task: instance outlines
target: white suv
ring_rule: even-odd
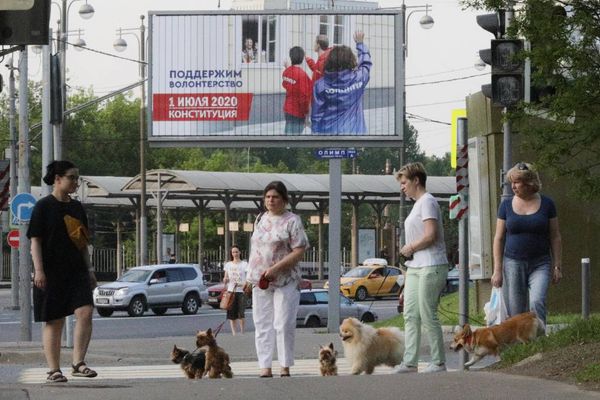
[[[159,265],[142,266],[131,268],[119,280],[94,288],[93,296],[94,304],[100,316],[107,317],[111,316],[114,311],[121,310],[127,311],[130,316],[135,317],[142,316],[149,308],[157,315],[163,315],[170,308],[181,308],[184,314],[196,314],[198,309],[201,305],[200,294],[206,288],[203,282],[203,276],[197,265],[187,264],[163,264]]]

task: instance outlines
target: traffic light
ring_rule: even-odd
[[[33,5],[28,9],[18,9],[19,7],[12,7],[12,9],[0,10],[0,45],[47,45],[49,40],[49,24],[51,0],[36,0],[27,2],[27,4],[31,3]]]
[[[479,15],[476,17],[478,25],[494,35],[495,39],[492,39],[490,48],[479,51],[480,59],[492,67],[492,78],[490,84],[482,85],[482,91],[485,96],[492,99],[493,103],[500,106],[509,107],[516,104],[524,98],[524,86],[523,82],[524,62],[519,54],[523,49],[523,40],[504,39],[506,31],[505,14],[505,10],[499,10],[495,13]]]
[[[492,100],[494,104],[509,107],[515,105],[524,99],[524,84],[523,79],[524,65],[524,61],[520,54],[523,50],[523,40],[519,39],[497,39],[491,41],[492,81]]]
[[[55,54],[51,55],[50,64],[50,123],[55,124],[62,123],[63,113],[63,107],[62,86],[60,68],[60,60],[59,55]]]

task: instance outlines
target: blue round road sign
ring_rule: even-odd
[[[11,210],[15,218],[20,222],[28,222],[31,218],[33,208],[37,200],[34,196],[29,193],[20,193],[13,198],[11,202]]]

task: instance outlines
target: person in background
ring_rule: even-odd
[[[98,376],[95,371],[86,366],[85,359],[92,333],[92,317],[93,307],[92,290],[98,285],[90,262],[87,237],[87,216],[81,203],[70,196],[79,187],[79,171],[74,164],[68,161],[54,161],[46,167],[46,173],[42,180],[49,185],[53,185],[52,193],[36,203],[33,210],[27,234],[31,241],[31,252],[34,269],[33,307],[35,322],[44,322],[42,333],[42,340],[45,357],[50,369],[47,379],[48,384],[68,381],[60,369],[61,335],[66,316],[75,314],[74,345],[72,355],[72,376],[92,378]]]
[[[286,92],[286,96],[283,108],[286,122],[285,129],[285,134],[301,134],[304,129],[306,116],[308,115],[312,93],[312,82],[306,73],[300,66],[304,59],[304,50],[298,46],[290,48],[289,55],[292,66],[288,66],[286,61],[286,68],[283,72],[282,77],[282,85]]]
[[[329,41],[327,35],[317,35],[315,40],[314,49],[318,56],[316,63],[310,56],[306,56],[306,60],[307,64],[313,73],[312,77],[312,81],[315,82],[324,76],[325,65],[328,57],[333,47],[329,47]]]
[[[417,372],[421,333],[421,327],[428,338],[431,355],[431,363],[421,372],[429,373],[446,371],[443,334],[437,312],[442,291],[446,283],[448,272],[448,263],[445,246],[441,211],[436,199],[426,191],[427,174],[422,164],[417,162],[404,165],[395,176],[400,183],[402,192],[415,202],[404,223],[406,242],[400,251],[405,258],[404,316],[405,320],[405,351],[402,363],[394,368],[394,373],[406,373]]]
[[[358,57],[358,63],[355,55],[348,46],[336,46],[330,52],[325,65],[325,76],[314,83],[313,96],[311,107],[311,123],[312,132],[316,134],[341,135],[363,134],[367,132],[363,109],[363,96],[370,77],[370,71],[372,64],[369,51],[364,42],[364,33],[358,30],[354,35]]]
[[[491,282],[494,287],[502,287],[508,315],[513,316],[528,311],[534,311],[545,324],[547,314],[545,300],[550,281],[556,284],[562,279],[562,244],[556,208],[552,199],[540,193],[542,185],[538,174],[533,165],[525,162],[519,162],[507,172],[506,179],[511,185],[514,196],[502,201],[499,207],[493,246],[493,255],[494,267]]]
[[[263,191],[264,203],[267,211],[258,216],[252,236],[247,279],[253,286],[253,316],[255,328],[255,343],[261,377],[272,378],[272,356],[276,344],[281,377],[290,377],[290,367],[294,365],[294,352],[296,321],[300,295],[299,286],[301,278],[298,264],[308,246],[308,241],[300,216],[286,210],[286,206],[289,201],[286,187],[281,181],[275,181],[268,184]]]
[[[242,50],[242,63],[254,63],[258,62],[258,53],[255,47],[254,46],[254,40],[249,37],[244,40],[244,46]]]
[[[243,335],[245,324],[245,317],[246,299],[243,290],[246,280],[248,263],[242,260],[240,249],[236,244],[231,247],[231,260],[224,265],[224,277],[223,281],[227,286],[226,290],[235,292],[235,297],[233,305],[231,309],[227,311],[227,318],[230,322],[232,335],[236,336],[235,323],[237,320],[239,327],[239,332]]]

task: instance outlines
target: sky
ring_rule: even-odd
[[[415,6],[431,5],[430,15],[434,18],[435,24],[430,30],[422,29],[418,20],[425,14],[417,10],[408,20],[408,53],[406,68],[407,113],[409,121],[418,131],[420,148],[428,155],[442,156],[450,150],[450,121],[452,109],[465,108],[465,97],[480,90],[480,86],[489,81],[489,67],[480,72],[474,68],[478,50],[489,47],[492,36],[477,25],[475,16],[483,12],[471,10],[462,10],[458,0],[442,0],[416,1],[406,0],[409,14]],[[95,15],[89,20],[82,19],[77,12],[84,0],[76,0],[70,7],[68,23],[69,43],[77,40],[77,30],[82,29],[82,37],[89,48],[131,59],[138,59],[138,41],[132,34],[122,36],[129,43],[126,52],[117,53],[112,46],[119,28],[127,29],[132,28],[139,33],[140,15],[146,15],[145,24],[149,10],[217,10],[218,0],[87,0],[95,9]],[[139,81],[138,65],[134,62],[87,51],[77,51],[71,47],[67,53],[68,85],[86,88],[92,87],[95,94],[100,96]],[[41,56],[30,53],[29,74],[31,80],[41,80]],[[50,27],[55,30],[59,14],[59,8],[53,3]],[[398,7],[402,4],[401,0],[379,0],[380,7]],[[230,8],[231,1],[221,0],[221,9],[226,10]]]

